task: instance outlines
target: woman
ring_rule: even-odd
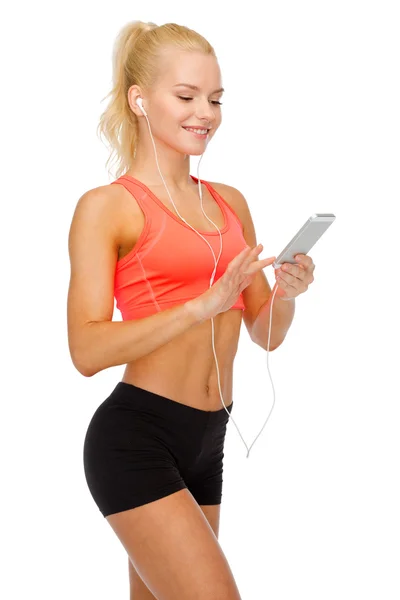
[[[234,187],[200,180],[205,216],[201,211],[196,179],[190,175],[189,156],[202,154],[221,123],[221,75],[213,48],[202,36],[188,28],[171,23],[161,26],[132,22],[120,31],[113,54],[114,82],[110,104],[101,117],[100,127],[119,157],[118,178],[110,184],[87,191],[79,200],[71,224],[69,242],[71,277],[68,299],[68,331],[71,356],[77,370],[89,377],[106,368],[126,363],[123,378],[92,416],[84,441],[84,466],[87,483],[96,504],[128,552],[131,599],[240,599],[238,588],[218,540],[225,433],[232,407],[232,372],[242,317],[253,340],[266,348],[267,330],[265,317],[259,324],[257,338],[253,333],[254,321],[272,293],[262,270],[276,258],[259,260],[253,223],[244,197]],[[305,290],[311,279],[310,258],[302,256],[303,264],[291,265],[292,274],[283,274],[275,299],[271,351],[282,343],[294,315],[294,297]],[[223,247],[214,285],[208,287],[215,263],[209,248],[199,237],[205,238],[217,257],[223,235]],[[114,295],[124,320],[112,322]],[[214,320],[216,365],[210,333],[210,319]],[[176,214],[158,169],[183,220]],[[193,132],[193,128],[210,130],[204,135]],[[220,385],[224,402],[221,407]]]

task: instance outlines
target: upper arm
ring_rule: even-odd
[[[267,302],[271,294],[271,288],[263,270],[259,270],[254,276],[250,285],[245,288],[242,293],[245,306],[243,313],[243,319],[250,336],[252,339],[252,326],[263,304]],[[241,192],[234,187],[223,184],[210,184],[215,186],[218,192],[218,186],[221,190],[220,193],[223,197],[231,206],[239,218],[242,224],[244,237],[248,246],[252,248],[257,246],[256,231],[247,201]],[[256,260],[260,260],[257,256]]]
[[[115,268],[118,257],[118,231],[112,194],[106,187],[102,186],[88,191],[79,199],[74,212],[69,232],[68,245],[71,270],[67,304],[68,338],[70,353],[74,365],[79,371],[82,364],[81,357],[85,327],[89,322],[112,320],[114,304],[114,280]]]

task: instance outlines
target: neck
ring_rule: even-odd
[[[138,179],[147,185],[154,187],[164,187],[164,180],[168,188],[182,190],[192,187],[194,183],[190,175],[190,155],[184,154],[164,145],[162,145],[155,139],[158,163],[160,170],[158,168],[153,145],[149,148],[139,144],[134,160],[132,160],[131,165],[126,174]],[[162,176],[160,175],[161,170]]]

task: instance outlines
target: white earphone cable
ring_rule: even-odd
[[[214,257],[215,265],[210,281],[210,288],[213,284],[218,262],[222,252],[222,237],[219,229],[216,225],[205,213],[203,206],[201,183],[199,173],[199,169],[200,163],[204,155],[205,150],[200,158],[197,168],[197,174],[199,193],[201,204],[201,208],[204,215],[215,227],[218,230],[221,244],[218,258],[216,261],[214,252],[208,241],[181,216],[174,203],[164,179],[159,166],[156,148],[147,114],[142,105],[142,101],[139,97],[137,103],[146,118],[155,153],[157,167],[169,197],[177,213],[181,219],[207,243]],[[215,351],[214,340],[214,321],[211,317],[212,333],[212,346],[217,369],[218,384],[221,400],[226,412],[232,420],[247,450],[247,459],[249,456],[250,450],[262,432],[267,422],[275,404],[275,391],[269,369],[269,351],[272,322],[272,307],[277,288],[277,284],[272,294],[269,321],[269,331],[267,349],[267,366],[271,381],[273,392],[273,404],[266,420],[263,426],[249,448],[243,438],[232,416],[229,412],[224,403],[220,383],[220,379],[218,363]],[[207,136],[206,143],[206,149],[209,141]]]

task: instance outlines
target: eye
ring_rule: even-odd
[[[186,97],[185,97],[177,96],[181,99],[187,101],[191,100],[194,98]],[[212,101],[212,103],[217,105],[221,105],[224,104],[218,101]]]

